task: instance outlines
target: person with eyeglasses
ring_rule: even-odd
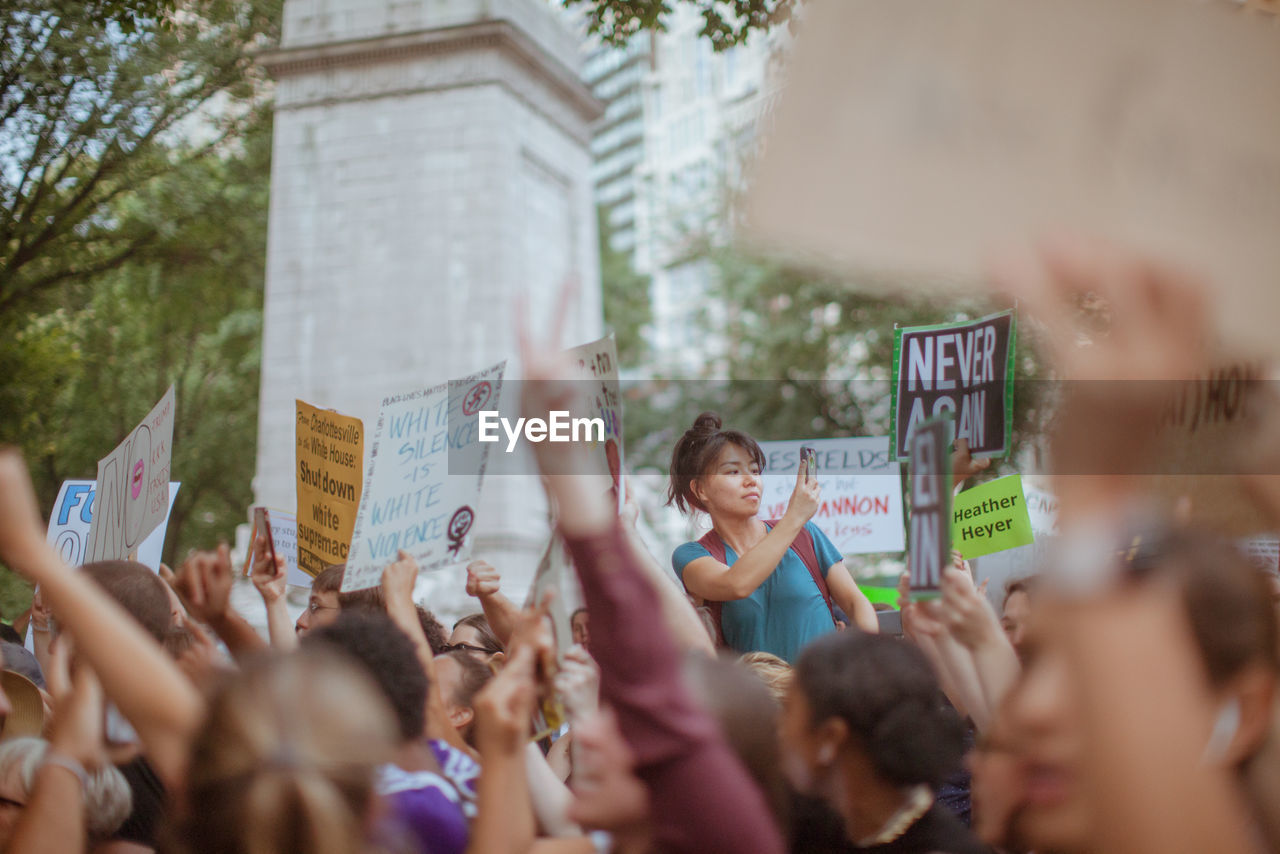
[[[379,611],[385,610],[380,587],[344,594],[340,592],[346,564],[337,564],[328,567],[316,576],[312,583],[308,604],[295,623],[295,633],[301,638],[311,631],[331,624],[336,621],[341,611],[354,605],[367,605]]]
[[[454,626],[446,652],[461,650],[486,663],[505,660],[505,649],[490,626],[484,614],[476,613],[460,619]]]

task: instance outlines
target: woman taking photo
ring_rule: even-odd
[[[765,651],[792,663],[806,644],[837,627],[832,606],[838,606],[863,631],[877,632],[877,621],[873,607],[855,584],[836,548],[811,520],[819,505],[820,486],[801,463],[794,492],[783,518],[770,522],[757,518],[762,495],[763,453],[754,439],[739,430],[723,429],[719,416],[703,412],[677,444],[672,457],[668,500],[682,511],[699,510],[709,514],[713,529],[699,541],[682,544],[672,555],[673,568],[688,592],[706,602],[727,646],[740,652]]]

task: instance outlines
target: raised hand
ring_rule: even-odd
[[[501,582],[501,576],[497,569],[484,560],[473,560],[467,567],[466,593],[476,599],[483,599],[495,595],[500,592]]]
[[[942,620],[953,637],[963,645],[972,650],[984,643],[1003,636],[998,619],[990,603],[975,589],[971,576],[966,570],[950,567],[943,571],[941,585],[943,593],[939,609]]]
[[[408,602],[412,606],[412,597],[419,571],[419,567],[415,559],[404,550],[398,550],[397,560],[388,565],[382,575],[382,586],[387,603],[401,603]]]
[[[198,551],[189,556],[179,568],[175,578],[175,588],[190,613],[203,622],[214,625],[225,619],[230,611],[230,596],[233,580],[229,548],[224,542],[214,551]]]
[[[0,559],[38,584],[41,566],[46,562],[35,560],[43,551],[51,551],[44,540],[44,527],[28,472],[20,453],[14,448],[0,449]]]
[[[965,480],[990,468],[992,463],[991,458],[975,459],[971,456],[968,440],[964,438],[956,439],[955,448],[951,456],[953,487],[961,485]]]
[[[584,719],[595,712],[598,706],[598,696],[600,676],[599,667],[587,651],[580,645],[575,644],[567,650],[554,681],[555,688],[562,700],[571,721]]]
[[[821,488],[818,478],[808,478],[807,473],[807,465],[802,462],[798,467],[796,484],[790,497],[786,514],[792,516],[802,524],[810,520],[817,511],[820,502]]]
[[[104,723],[105,717],[103,689],[92,669],[82,660],[72,662],[73,652],[70,636],[61,636],[53,645],[47,682],[55,701],[55,716],[51,727],[50,742],[53,751],[76,761],[89,771],[105,764]]]
[[[285,596],[287,589],[286,561],[284,555],[277,553],[273,561],[267,539],[268,533],[260,531],[254,540],[252,556],[251,579],[255,587],[268,606]]]

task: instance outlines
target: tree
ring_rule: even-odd
[[[638,367],[643,361],[648,349],[644,336],[644,328],[652,319],[650,299],[650,278],[635,272],[629,255],[614,249],[612,245],[613,231],[606,208],[597,208],[600,260],[600,273],[605,323],[615,335],[620,363],[623,367]]]
[[[280,0],[195,0],[172,12],[162,0],[10,0],[3,13],[4,31],[0,46],[0,314],[41,311],[65,298],[67,289],[122,265],[180,223],[139,214],[122,221],[115,216],[114,203],[190,162],[215,154],[243,135],[260,79],[250,53],[275,38]],[[182,210],[183,217],[199,218],[201,211]]]
[[[670,447],[699,411],[716,410],[730,424],[762,440],[887,435],[889,429],[893,334],[895,325],[908,326],[974,318],[1002,307],[981,299],[949,300],[877,297],[850,287],[838,278],[793,268],[779,262],[756,259],[729,248],[705,248],[704,252],[713,269],[713,288],[707,303],[717,307],[699,320],[708,338],[724,341],[725,353],[708,367],[706,379],[661,381],[630,389],[626,416],[629,441],[629,456],[635,463],[666,467]],[[1016,452],[1039,433],[1043,420],[1042,363],[1022,328],[1015,363],[1014,443]]]
[[[665,29],[664,18],[672,12],[674,2],[685,2],[695,5],[705,21],[700,35],[709,39],[717,51],[743,43],[755,32],[761,32],[790,19],[797,0],[564,0],[566,7],[583,6],[589,31],[601,37],[607,43],[620,47],[640,31]]]

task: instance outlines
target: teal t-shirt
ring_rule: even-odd
[[[763,651],[773,653],[791,664],[809,642],[835,628],[834,621],[815,581],[793,546],[766,580],[749,597],[724,603],[721,612],[722,631],[727,645],[740,652]],[[813,538],[816,555],[824,580],[830,567],[844,559],[836,548],[814,523],[810,522],[805,526]],[[677,548],[672,557],[673,570],[682,581],[684,568],[694,560],[711,555],[706,548],[696,542],[687,542]],[[731,566],[737,559],[737,554],[726,544],[726,563]]]

